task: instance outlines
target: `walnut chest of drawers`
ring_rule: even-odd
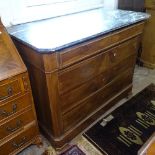
[[[140,22],[135,22],[136,18],[144,14],[139,15],[135,18],[130,18],[129,20],[134,19],[134,23],[128,25],[105,34],[96,35],[96,36],[77,43],[72,42],[68,47],[68,45],[61,48],[60,43],[70,41],[77,37],[86,35],[89,31],[91,36],[93,32],[95,32],[101,28],[106,28],[106,24],[104,20],[107,13],[102,10],[93,10],[93,11],[81,13],[69,16],[46,20],[16,26],[9,30],[16,46],[27,66],[29,72],[37,113],[39,125],[42,132],[56,148],[60,148],[82,131],[103,114],[107,110],[114,105],[121,99],[131,93],[132,89],[132,80],[138,47],[141,40],[141,35],[144,27],[144,23],[141,17]],[[121,11],[115,11],[107,15],[112,17],[115,13],[117,14],[122,13],[128,17],[131,12]],[[60,47],[50,51],[49,45],[58,47]],[[80,24],[76,28],[76,24],[80,23],[82,18],[84,29]],[[111,17],[111,23],[115,24],[121,20],[115,20],[115,23]],[[70,30],[74,27],[77,29]],[[96,24],[92,22],[96,20]],[[60,21],[60,25],[55,25],[59,23]]]
[[[19,152],[27,146],[31,144],[36,142],[39,138],[39,134],[34,106],[29,79],[28,75],[27,70],[20,57],[14,45],[2,23],[0,21],[0,154],[3,155],[15,154]]]

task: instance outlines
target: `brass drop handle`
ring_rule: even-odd
[[[7,95],[5,96],[0,96],[0,100],[3,100],[11,96],[13,93],[12,87],[8,87],[7,90]]]
[[[22,121],[20,120],[19,119],[16,123],[16,127],[14,128],[7,126],[6,129],[8,132],[13,132],[17,130],[22,127]]]
[[[25,136],[19,141],[21,142],[18,143],[14,142],[13,141],[12,146],[16,148],[16,149],[19,148],[27,142],[27,140]]]
[[[15,102],[12,106],[12,111],[10,112],[5,111],[7,110],[1,110],[0,108],[0,115],[4,117],[7,117],[13,114],[17,111],[17,104]]]

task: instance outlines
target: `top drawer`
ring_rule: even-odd
[[[19,81],[20,80],[16,80],[6,83],[0,83],[0,101],[2,101],[9,98],[10,97],[11,97],[18,94],[22,91],[21,88]]]
[[[84,59],[94,54],[101,52],[101,51],[109,48],[121,42],[129,39],[142,33],[144,26],[144,22],[137,24],[123,29],[119,31],[117,31],[108,35],[104,36],[101,37],[90,41],[73,47],[63,51],[59,53],[60,55],[60,67],[62,68],[72,64],[76,62]]]
[[[146,8],[155,9],[155,0],[145,0],[145,6]]]

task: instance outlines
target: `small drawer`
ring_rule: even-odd
[[[121,91],[132,83],[133,69],[130,69],[116,77],[115,78],[110,84],[105,87],[104,87],[97,92],[93,95],[88,98],[82,102],[76,107],[72,109],[64,115],[62,116],[63,118],[63,126],[65,131],[69,130],[70,129],[79,123],[85,118],[94,112],[98,108],[102,106],[104,106],[105,102],[107,101],[116,95]]]
[[[59,72],[59,89],[61,94],[70,90],[78,86],[79,86],[89,80],[105,71],[106,71],[109,66],[108,57],[108,52],[103,52],[105,53],[98,54],[98,55],[87,60],[82,62],[83,63],[77,64],[64,70]]]
[[[2,105],[0,105],[0,122],[4,119],[5,119],[21,111],[27,107],[31,105],[32,105],[32,98],[31,93],[28,93],[15,99]]]
[[[30,110],[28,111],[23,113],[15,118],[11,119],[7,122],[4,122],[6,123],[0,125],[0,141],[4,138],[14,133],[15,132],[22,130],[23,130],[24,126],[30,123],[35,120],[35,118],[32,110]]]
[[[35,126],[32,126],[32,127],[23,132],[19,134],[14,138],[5,143],[6,144],[0,145],[0,154],[3,155],[7,155],[15,153],[18,149],[19,150],[25,146],[31,143],[31,141],[34,141],[34,139],[37,135],[38,133],[36,132],[38,132]]]
[[[111,39],[111,43],[114,44],[127,40],[138,35],[142,33],[144,28],[144,23],[139,23],[141,24],[136,24],[138,25],[131,26],[127,28],[117,32],[113,34],[112,33]]]
[[[0,82],[0,101],[2,101],[9,98],[10,97],[11,97],[18,94],[22,92],[22,90],[19,80],[13,80],[15,81],[10,81],[12,82],[1,84]]]

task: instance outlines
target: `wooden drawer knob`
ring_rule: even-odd
[[[117,55],[117,53],[113,53],[113,56],[116,57]]]

